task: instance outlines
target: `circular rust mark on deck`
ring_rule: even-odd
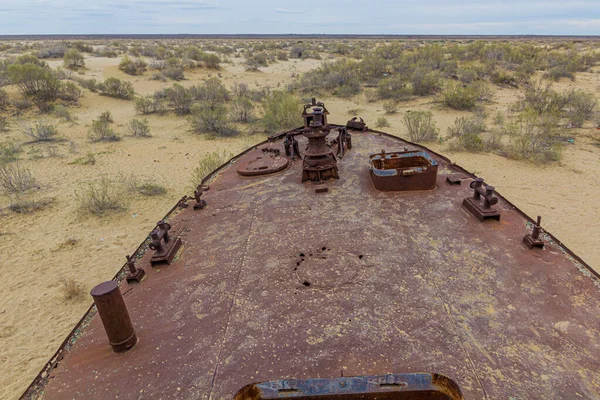
[[[326,250],[319,249],[315,251],[303,253],[295,259],[293,269],[299,282],[306,287],[322,289],[328,289],[355,284],[362,276],[366,266],[361,257],[356,254],[343,251],[337,251],[328,249],[324,247]]]

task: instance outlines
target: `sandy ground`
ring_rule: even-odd
[[[48,209],[29,215],[16,214],[6,209],[10,199],[0,197],[0,249],[1,253],[0,270],[4,284],[0,289],[0,398],[17,399],[91,303],[89,296],[77,301],[65,301],[60,279],[72,278],[84,286],[86,293],[97,283],[111,278],[122,265],[126,254],[130,254],[145,238],[154,225],[182,195],[190,193],[190,174],[200,158],[209,152],[224,149],[234,154],[265,138],[262,134],[242,134],[238,137],[218,140],[190,133],[186,119],[172,115],[149,116],[153,138],[141,139],[126,137],[119,143],[90,144],[86,136],[90,124],[102,111],[110,110],[118,130],[124,132],[124,126],[135,114],[132,102],[112,99],[86,91],[80,107],[71,110],[77,122],[60,124],[60,136],[73,142],[75,146],[65,142],[56,144],[60,156],[30,160],[26,153],[35,146],[47,154],[47,145],[26,145],[20,164],[30,169],[41,185],[34,198],[54,199]],[[596,172],[600,167],[600,150],[591,144],[593,135],[599,135],[591,126],[574,132],[575,143],[567,148],[563,160],[558,165],[542,166],[511,160],[492,154],[448,153],[446,143],[429,143],[431,149],[447,155],[455,162],[484,178],[506,197],[531,216],[543,215],[543,225],[592,266],[600,267],[600,203],[595,200],[600,193]],[[129,201],[127,212],[104,218],[84,216],[77,212],[74,194],[80,183],[106,176],[114,178],[120,173],[153,180],[168,188],[167,195],[156,197],[133,196]],[[292,74],[307,71],[321,63],[314,60],[279,62],[259,72],[247,72],[237,63],[225,65],[219,75],[229,88],[235,81],[246,82],[251,86],[282,87],[292,81]],[[89,58],[86,76],[100,80],[112,76],[132,81],[138,94],[149,94],[172,83],[149,81],[149,73],[141,77],[129,77],[117,69],[119,59]],[[371,125],[384,114],[381,102],[367,103],[361,95],[351,100],[324,98],[334,123],[345,123],[351,116],[348,111],[354,109]],[[407,135],[402,120],[402,111],[425,108],[434,111],[436,121],[443,134],[460,113],[442,109],[429,98],[403,103],[399,113],[387,117],[392,127],[382,129],[403,137]],[[577,82],[564,81],[555,87],[561,91],[571,85],[599,94],[600,73],[578,74]],[[486,106],[490,117],[517,99],[518,92],[508,89],[498,89],[495,103]],[[96,165],[72,165],[68,164],[89,152],[96,153]],[[187,86],[218,73],[201,70],[182,83]],[[3,135],[3,139],[25,140],[15,123],[11,132]],[[68,239],[76,239],[75,245],[68,244]]]

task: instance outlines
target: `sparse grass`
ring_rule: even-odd
[[[69,163],[69,165],[95,165],[96,163],[95,153],[87,153],[84,157],[80,157]]]
[[[10,194],[23,193],[37,186],[36,181],[28,168],[22,167],[18,164],[11,164],[0,166],[0,190]]]
[[[123,174],[120,174],[120,180],[125,186],[125,187],[129,193],[138,194],[151,197],[154,196],[159,196],[163,195],[167,193],[167,189],[162,185],[149,180],[144,181],[140,181],[135,175],[127,176]]]
[[[23,133],[31,139],[31,143],[39,142],[50,141],[56,140],[55,136],[58,134],[57,126],[53,124],[44,120],[39,120],[31,124],[23,126]]]
[[[419,142],[432,141],[437,139],[439,131],[433,119],[433,114],[429,111],[409,111],[405,113],[403,121],[407,128],[410,140],[414,142]]]
[[[203,179],[206,177],[213,171],[222,165],[233,156],[225,151],[220,152],[214,152],[210,153],[203,157],[193,171],[191,180],[194,188],[201,184]]]
[[[152,136],[150,133],[150,129],[148,121],[144,118],[143,120],[134,119],[130,121],[127,125],[127,129],[130,135],[136,137],[143,137],[148,138]]]
[[[84,286],[76,281],[72,278],[68,278],[62,277],[59,282],[62,286],[62,294],[65,301],[71,302],[81,300],[86,298],[86,292]]]
[[[54,202],[54,199],[27,200],[21,200],[17,199],[17,200],[10,203],[9,208],[12,212],[23,214],[30,214],[42,210],[46,208]]]
[[[75,193],[75,197],[79,211],[83,213],[92,214],[101,217],[108,214],[122,212],[126,210],[124,191],[122,186],[106,177],[104,177],[98,180],[89,182],[82,184]]]

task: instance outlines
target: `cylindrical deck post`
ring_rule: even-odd
[[[97,285],[90,292],[93,298],[109,340],[109,342],[115,352],[124,352],[132,348],[137,343],[137,338],[121,293],[117,281],[108,281]]]

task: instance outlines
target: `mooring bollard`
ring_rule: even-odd
[[[492,186],[484,185],[484,179],[480,178],[477,178],[469,184],[473,191],[473,196],[465,199],[464,198],[463,205],[468,210],[482,222],[485,220],[490,219],[500,220],[500,213],[490,206],[494,205],[498,203],[498,199],[494,194],[494,187]],[[483,204],[481,204],[481,200],[483,200]]]
[[[137,337],[133,327],[125,304],[117,282],[115,281],[108,281],[97,285],[89,292],[92,296],[113,350],[118,353],[127,351],[133,347],[137,342]]]

